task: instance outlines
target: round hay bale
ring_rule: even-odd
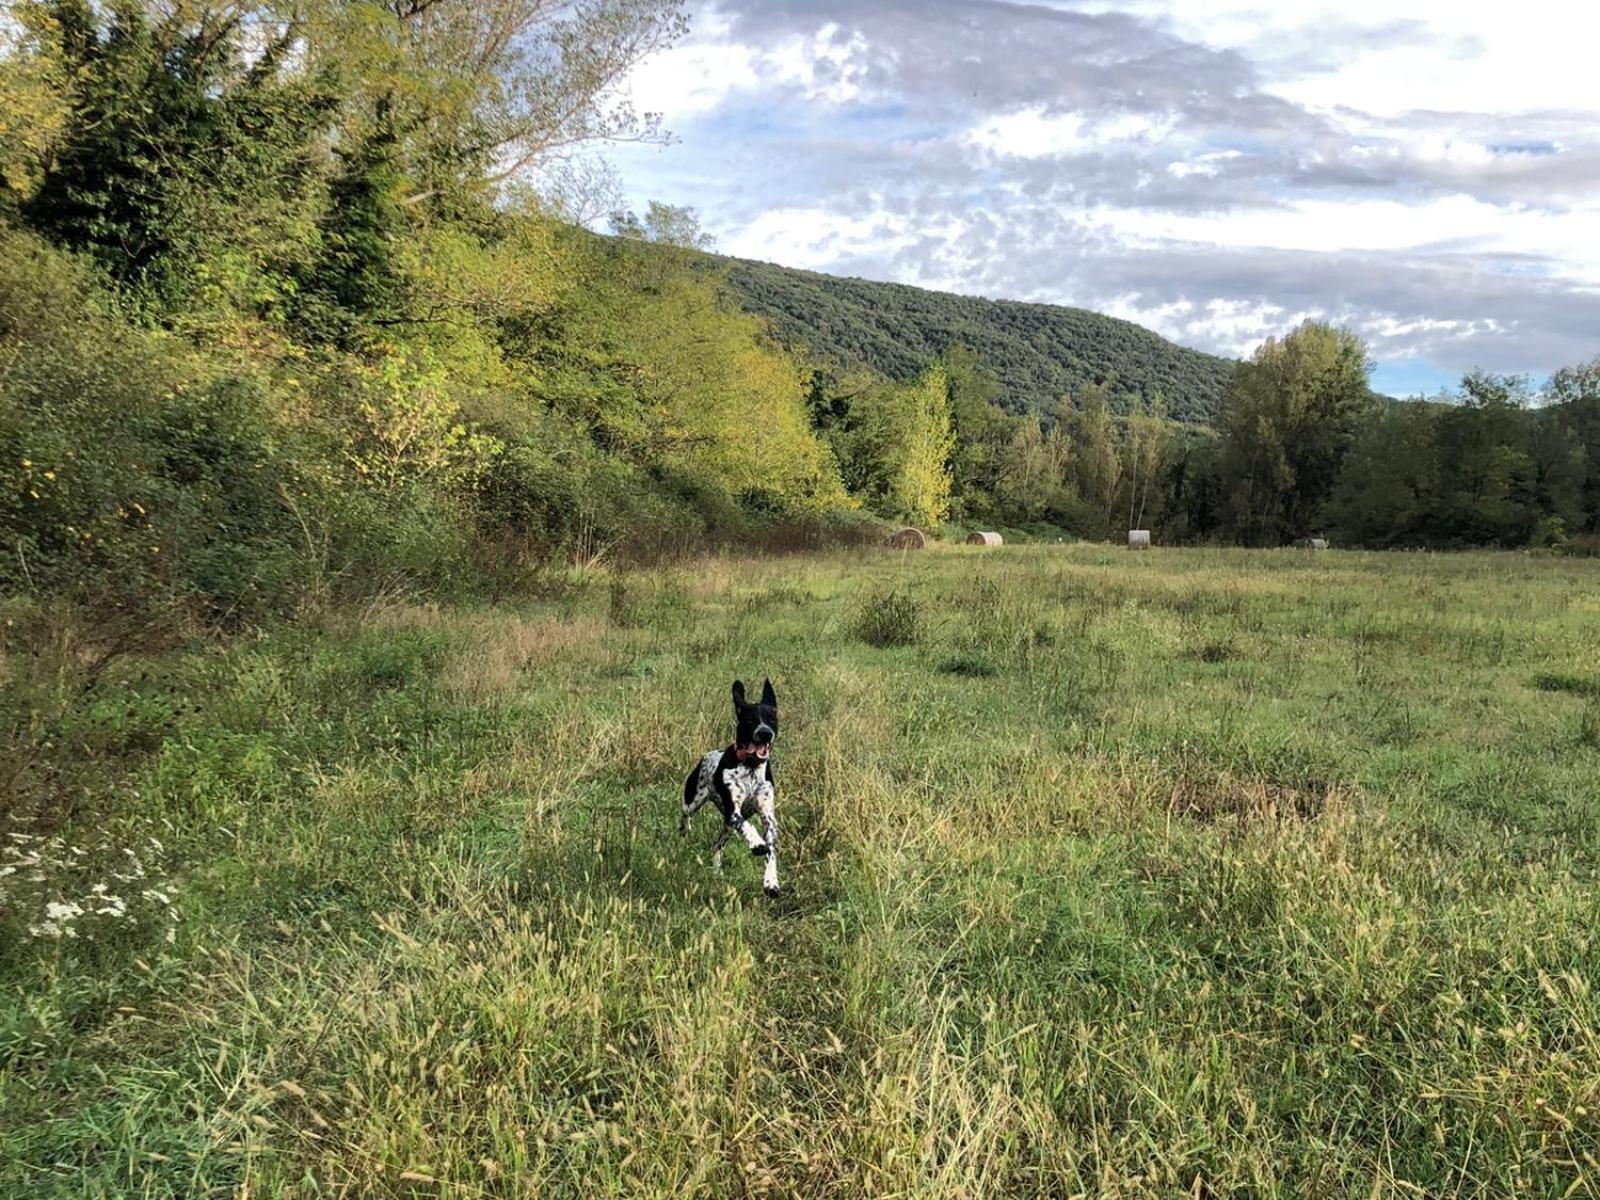
[[[897,549],[913,549],[920,550],[925,548],[927,539],[921,531],[913,527],[904,527],[895,533],[890,540],[890,546]]]
[[[1148,549],[1151,545],[1151,538],[1149,530],[1130,530],[1128,536],[1128,548],[1133,549]]]
[[[965,539],[967,545],[999,546],[1003,544],[1003,538],[999,533],[974,531]]]

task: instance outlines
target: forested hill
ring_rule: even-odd
[[[837,277],[765,263],[729,258],[729,280],[735,297],[747,311],[770,318],[784,343],[843,366],[864,365],[900,381],[911,379],[950,344],[963,343],[1000,377],[1003,387],[1001,404],[1011,412],[1053,411],[1059,398],[1096,382],[1110,382],[1114,407],[1124,407],[1126,397],[1164,398],[1169,416],[1185,422],[1208,423],[1214,418],[1232,362],[1178,346],[1135,324],[1078,308],[968,297],[898,284]]]

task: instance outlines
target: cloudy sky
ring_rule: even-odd
[[[1034,0],[720,0],[697,5],[691,38],[643,65],[629,81],[637,107],[660,112],[676,140],[668,146],[621,146],[614,155],[629,200],[693,205],[722,251],[779,263],[989,296],[1080,305],[1135,320],[1185,344],[1237,356],[1310,315],[1347,323],[1369,340],[1380,368],[1374,382],[1389,393],[1431,392],[1472,367],[1536,375],[1600,354],[1600,5],[1569,0],[1299,0]]]

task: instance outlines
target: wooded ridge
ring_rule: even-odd
[[[993,371],[999,380],[998,404],[1012,415],[1053,413],[1059,397],[1106,384],[1113,411],[1127,413],[1131,400],[1165,402],[1167,414],[1178,421],[1205,424],[1215,420],[1233,361],[1180,346],[1136,324],[1080,308],[961,295],[899,284],[835,276],[739,258],[724,260],[730,291],[744,310],[768,318],[784,344],[845,368],[864,366],[900,382],[912,379],[933,359],[955,344],[967,347]]]

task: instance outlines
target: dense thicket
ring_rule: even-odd
[[[931,359],[958,345],[970,350],[992,369],[999,382],[997,400],[1010,414],[1052,413],[1061,396],[1104,385],[1114,410],[1159,402],[1178,420],[1206,423],[1215,417],[1232,365],[1228,360],[1178,346],[1137,325],[1086,310],[1053,305],[990,300],[862,279],[837,277],[744,260],[728,260],[728,279],[744,308],[769,318],[782,340],[840,368],[865,367],[899,381],[913,380]]]
[[[855,507],[809,417],[810,373],[722,296],[721,282],[672,246],[593,238],[501,181],[509,167],[584,138],[650,133],[608,90],[622,71],[682,28],[677,0],[254,4],[228,0],[112,5],[42,0],[17,6],[0,89],[15,114],[0,140],[0,457],[10,478],[0,502],[0,586],[11,592],[68,596],[102,610],[144,615],[186,604],[226,621],[293,604],[315,592],[412,584],[436,588],[515,582],[555,556],[655,555],[772,528],[847,521]]]

